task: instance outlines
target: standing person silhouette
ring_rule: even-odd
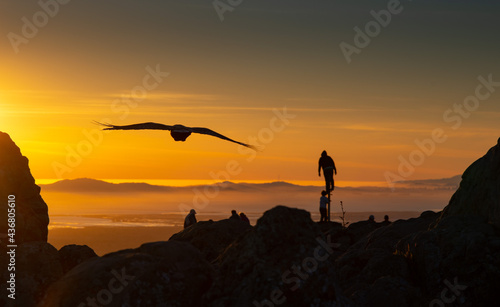
[[[322,195],[320,199],[320,216],[321,214],[320,222],[325,222],[329,221],[329,218],[327,216],[327,204],[329,204],[330,200],[326,197],[327,193],[326,191],[322,191],[321,194]]]
[[[189,214],[185,217],[184,226],[184,228],[186,228],[197,223],[196,215],[196,211],[193,209],[191,209]]]
[[[321,176],[321,168],[323,169],[323,173],[325,178],[327,195],[328,194],[334,190],[334,181],[333,177],[334,171],[336,176],[337,172],[334,161],[333,160],[330,156],[328,156],[326,151],[324,150],[321,154],[318,165],[318,175]]]

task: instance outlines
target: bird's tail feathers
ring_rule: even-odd
[[[107,123],[102,123],[94,120],[93,123],[104,127],[108,127],[103,129],[104,130],[112,130],[114,127],[114,125]]]
[[[253,150],[258,152],[262,152],[264,150],[264,146],[260,145],[249,145],[245,144],[244,146],[249,148]]]

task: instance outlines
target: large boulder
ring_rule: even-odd
[[[439,217],[438,213],[429,211],[422,213],[420,217],[407,220],[398,220],[388,225],[377,228],[357,241],[340,257],[336,261],[340,282],[345,294],[358,304],[362,306],[417,306],[421,303],[419,299],[419,291],[412,283],[411,273],[406,260],[403,255],[395,255],[396,247],[399,241],[406,236],[419,231],[427,230],[432,223]]]
[[[331,306],[344,300],[336,280],[333,264],[330,257],[335,247],[328,238],[324,236],[317,224],[312,221],[309,212],[302,210],[278,206],[266,212],[257,222],[256,226],[229,246],[219,259],[219,268],[215,285],[206,296],[206,304],[210,306],[269,306],[283,304],[287,306]]]
[[[221,255],[226,248],[240,236],[253,228],[246,222],[230,219],[227,219],[216,222],[212,221],[201,221],[191,226],[176,234],[172,235],[169,241],[184,241],[189,242],[194,246],[199,249],[206,259],[211,262]]]
[[[73,244],[67,245],[62,247],[58,252],[64,273],[66,273],[74,267],[83,262],[89,259],[94,257],[98,257],[96,253],[92,249],[86,245],[78,245]]]
[[[497,227],[500,227],[500,137],[497,144],[493,147],[482,157],[469,166],[462,175],[462,180],[458,189],[452,197],[448,205],[443,211],[443,217],[460,215],[469,216],[477,216],[488,222],[493,224]]]
[[[411,218],[407,220],[398,220],[386,226],[380,227],[369,233],[360,239],[353,245],[351,249],[383,249],[394,253],[394,251],[398,242],[403,238],[411,234],[429,229],[440,216],[440,214],[432,211],[425,211],[417,218]]]
[[[28,166],[28,159],[22,155],[20,149],[11,139],[7,133],[0,132],[0,221],[0,239],[3,241],[7,239],[8,226],[6,222],[8,220],[7,216],[8,202],[9,194],[15,201],[15,244],[33,241],[47,241],[49,219],[47,206],[40,195],[40,187],[37,186]]]
[[[380,224],[375,222],[376,221],[365,220],[367,221],[361,221],[353,223],[348,226],[346,230],[346,234],[348,234],[351,238],[352,242],[354,243],[365,237],[368,234],[382,226]]]
[[[448,302],[463,306],[492,306],[498,304],[497,292],[500,287],[500,234],[498,229],[477,216],[468,217],[464,216],[449,216],[443,218],[436,228],[416,233],[400,241],[397,246],[396,253],[406,258],[412,273],[413,279],[423,292],[423,297],[428,302],[435,301]]]
[[[41,306],[58,306],[62,307],[89,306],[200,306],[200,300],[203,294],[211,287],[213,276],[213,268],[203,257],[200,252],[189,243],[183,242],[169,241],[171,242],[156,242],[144,244],[138,248],[119,251],[100,257],[91,258],[75,267],[49,288]]]
[[[0,284],[0,306],[35,306],[40,301],[48,287],[62,276],[63,272],[58,253],[56,248],[46,242],[38,241],[40,242],[29,242],[20,244],[15,250],[15,270],[10,271],[6,269],[2,271],[2,281]],[[12,293],[6,289],[11,287],[10,278],[11,273],[15,273],[15,300],[7,297],[7,295]],[[11,262],[9,254],[6,253],[12,250],[6,246],[2,246],[0,257],[3,263]]]
[[[497,291],[500,287],[500,138],[498,144],[490,149],[487,154],[468,167],[462,176],[462,180],[458,189],[452,197],[439,219],[427,230],[414,233],[403,239],[397,245],[396,254],[406,258],[415,283],[423,292],[423,298],[432,305],[453,304],[463,306],[485,306],[498,305]]]

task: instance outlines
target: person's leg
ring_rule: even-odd
[[[322,222],[326,221],[326,209],[322,208],[320,208],[320,213],[321,215],[320,222]]]

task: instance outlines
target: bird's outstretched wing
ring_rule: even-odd
[[[108,127],[103,130],[172,130],[173,126],[150,122],[121,126],[96,122],[98,124],[102,126],[106,127]]]
[[[206,128],[196,127],[191,127],[193,128],[189,128],[191,132],[196,133],[214,136],[222,139],[225,140],[239,144],[257,151],[259,148],[255,146],[236,141],[218,133],[210,129]]]

